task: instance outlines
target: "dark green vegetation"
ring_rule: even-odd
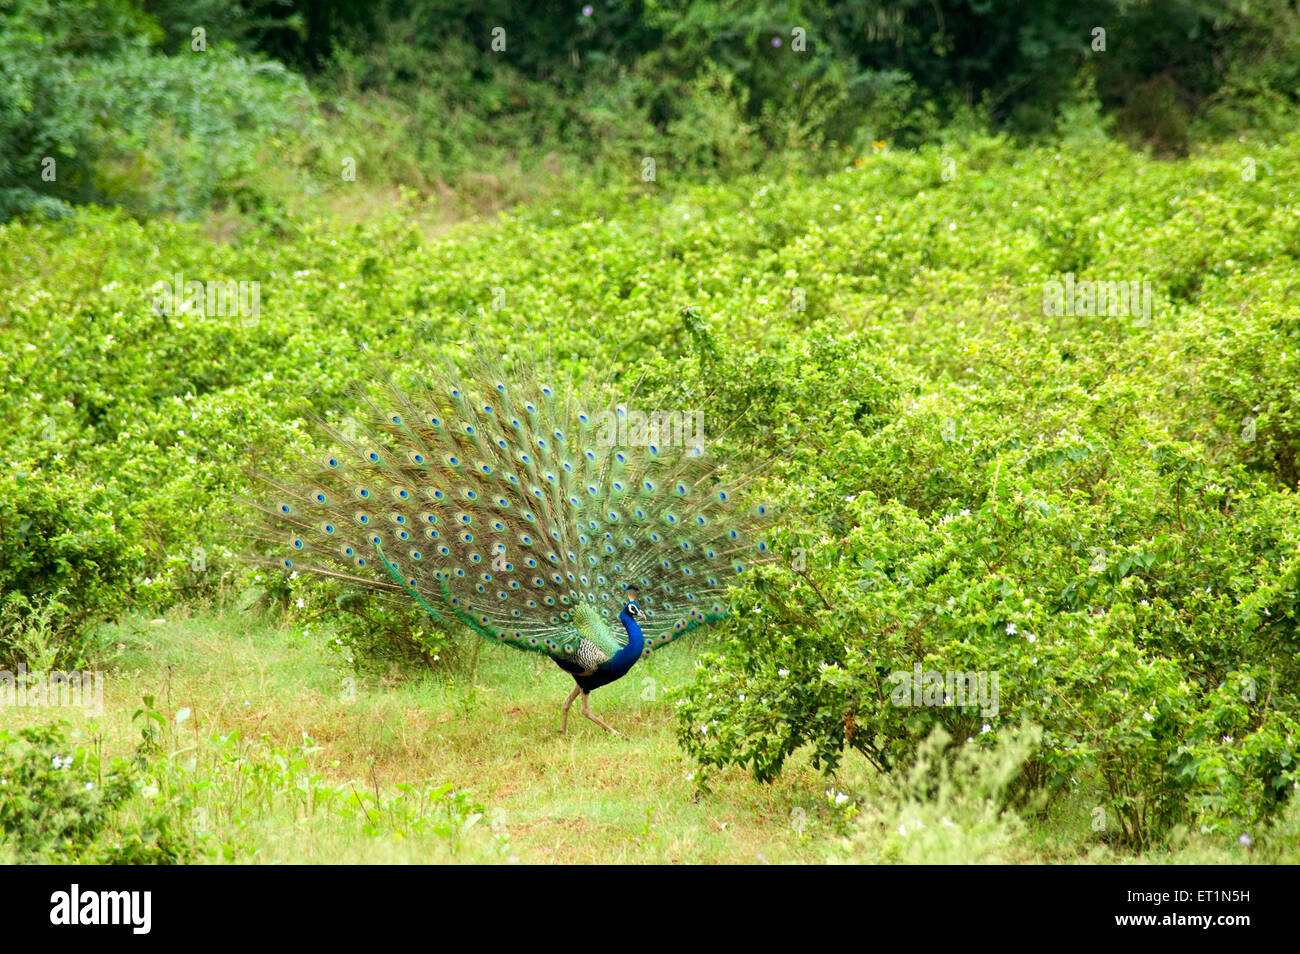
[[[168,211],[195,218],[215,209],[280,224],[308,198],[350,213],[392,200],[394,184],[439,203],[442,218],[558,192],[571,177],[596,168],[604,179],[632,182],[653,157],[659,182],[793,168],[825,173],[881,141],[910,146],[933,141],[951,124],[1038,139],[1068,131],[1094,106],[1124,140],[1170,155],[1185,154],[1196,137],[1290,128],[1300,71],[1300,16],[1286,0],[1052,0],[1038,3],[911,0],[830,3],[606,1],[564,8],[545,3],[315,0],[307,2],[204,0],[1,0],[0,22],[0,220],[30,208],[53,212],[87,200],[124,206],[141,216]],[[357,181],[342,179],[350,160]]]
[[[25,4],[0,30],[5,59],[67,94],[0,100],[1,153],[11,221],[0,229],[0,668],[102,665],[120,676],[104,722],[83,729],[110,753],[77,751],[72,776],[45,780],[94,827],[57,844],[30,843],[36,803],[0,801],[12,852],[86,857],[385,858],[398,839],[453,855],[474,828],[473,857],[611,860],[752,859],[976,860],[1284,857],[1295,848],[1300,686],[1300,320],[1296,316],[1300,139],[1277,118],[1295,102],[1282,5],[1195,6],[1101,8],[1112,59],[1091,58],[1070,14],[1045,8],[1038,28],[989,36],[989,62],[934,41],[922,12],[943,9],[952,35],[973,43],[955,8],[903,4],[903,42],[872,54],[833,42],[836,9],[810,14],[808,76],[765,58],[800,16],[601,8],[510,58],[477,60],[466,51],[495,22],[489,12],[445,14],[444,43],[424,57],[432,6],[351,24],[327,4],[296,25],[269,7],[200,59],[163,7],[92,6],[104,29],[68,26],[69,5]],[[610,721],[634,725],[630,740],[599,742],[605,762],[584,764],[549,736],[562,690],[534,665],[347,590],[262,573],[242,561],[236,502],[250,458],[269,468],[318,449],[304,414],[347,426],[350,383],[406,370],[471,338],[507,355],[548,355],[564,375],[613,377],[619,400],[645,375],[637,404],[671,409],[684,384],[703,393],[711,450],[766,469],[761,491],[780,508],[770,539],[779,558],[732,595],[736,613],[710,636],[668,649],[675,660],[608,690]],[[997,706],[897,705],[890,676],[914,668],[998,675]],[[1051,308],[1051,282],[1150,283],[1150,309]],[[15,733],[1,738],[4,773],[33,773],[41,757],[89,744]],[[549,197],[429,239],[428,195],[459,214],[524,195]],[[257,309],[183,295],[188,282],[257,284]],[[203,82],[92,82],[96,71],[212,71]],[[601,774],[642,758],[666,795],[621,798],[638,783]],[[667,829],[654,813],[699,784],[712,794]],[[118,777],[112,803],[75,790],[93,771]],[[54,184],[20,171],[67,144]],[[509,806],[514,850],[482,824],[500,804]],[[575,76],[559,75],[567,35],[586,37]],[[437,84],[419,80],[440,55],[467,71]],[[361,711],[331,696],[340,678],[360,681]],[[774,91],[778,77],[806,90],[808,113]],[[348,834],[367,825],[384,850],[355,849]],[[549,807],[521,817],[510,797],[522,791]],[[327,816],[303,841],[274,833]],[[140,727],[179,704],[152,743]],[[660,155],[658,178],[642,179],[641,157]],[[359,157],[357,182],[338,177],[345,157]],[[1142,56],[1121,39],[1144,24]],[[234,791],[261,793],[224,816]],[[528,166],[565,143],[554,168]],[[898,109],[853,98],[869,87]],[[571,796],[547,785],[573,771]],[[438,780],[416,754],[437,751]],[[153,761],[189,744],[194,758]],[[70,208],[91,198],[122,208]],[[213,659],[239,675],[226,687]]]

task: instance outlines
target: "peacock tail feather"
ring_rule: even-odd
[[[642,610],[646,653],[726,614],[725,589],[749,564],[767,559],[767,545],[753,538],[767,508],[741,509],[737,499],[754,475],[736,474],[726,481],[723,463],[710,458],[704,446],[659,446],[655,441],[625,441],[627,408],[609,406],[597,389],[554,389],[522,366],[509,371],[481,359],[470,375],[451,366],[431,368],[414,388],[403,389],[389,380],[362,397],[367,419],[351,434],[321,424],[335,450],[318,461],[303,461],[286,477],[255,473],[266,494],[249,502],[260,515],[255,537],[284,551],[282,567],[344,578],[416,603],[443,625],[459,622],[497,643],[587,665],[596,657],[610,658],[628,643],[617,616],[633,596]]]

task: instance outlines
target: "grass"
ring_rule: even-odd
[[[775,784],[761,785],[737,769],[717,775],[702,793],[675,739],[672,691],[692,678],[695,651],[710,640],[706,634],[639,664],[629,677],[593,695],[593,707],[621,732],[613,737],[574,713],[567,736],[558,734],[559,706],[571,685],[550,662],[485,646],[471,674],[354,675],[316,627],[276,617],[228,610],[174,611],[166,620],[129,620],[102,633],[115,655],[106,682],[102,716],[61,709],[75,737],[98,744],[104,756],[129,756],[139,739],[141,698],[149,695],[166,721],[159,786],[190,798],[186,810],[208,860],[261,863],[521,862],[526,863],[814,863],[826,861],[905,863],[1296,863],[1300,813],[1293,811],[1249,849],[1182,832],[1168,848],[1139,857],[1109,845],[1092,831],[1087,786],[1023,818],[997,813],[987,794],[1004,765],[980,764],[927,798],[854,758],[829,780],[799,757]],[[50,720],[48,711],[20,708],[5,712],[7,729]],[[151,805],[139,797],[126,810],[143,819]]]
[[[813,803],[826,782],[808,768],[789,773],[778,785],[762,786],[737,771],[719,779],[712,794],[697,796],[692,774],[673,737],[673,710],[665,691],[691,678],[690,648],[638,666],[631,677],[594,695],[592,706],[622,733],[614,738],[573,712],[567,736],[559,735],[559,708],[572,683],[551,663],[487,647],[473,676],[449,677],[432,672],[408,677],[351,676],[311,631],[258,616],[179,612],[160,622],[132,621],[115,628],[119,653],[106,682],[102,717],[65,709],[58,714],[89,737],[102,736],[105,755],[129,756],[140,734],[131,716],[147,693],[168,721],[166,747],[196,761],[197,777],[221,768],[224,739],[239,739],[241,757],[253,761],[292,760],[298,747],[314,748],[302,774],[318,773],[326,786],[390,797],[398,785],[432,780],[468,790],[486,811],[459,854],[471,861],[570,862],[788,862],[817,860],[816,819],[798,832],[791,824],[793,802]],[[233,860],[268,862],[374,862],[448,860],[445,840],[363,836],[364,811],[326,820],[289,799],[237,818],[222,802],[237,781],[227,778],[209,784],[196,800],[212,827],[211,843],[233,845]],[[21,708],[5,714],[10,728],[46,720],[47,713]],[[185,708],[192,714],[178,728],[174,717]]]

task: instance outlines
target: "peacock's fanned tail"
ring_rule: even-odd
[[[440,623],[458,621],[494,641],[568,660],[597,647],[608,656],[627,641],[617,617],[631,590],[644,613],[645,653],[725,614],[724,589],[749,564],[767,558],[766,545],[752,536],[766,508],[739,509],[735,499],[749,479],[743,475],[727,480],[705,446],[663,446],[633,439],[618,419],[628,412],[595,391],[558,391],[524,371],[481,365],[472,376],[434,367],[413,390],[386,382],[363,399],[370,419],[350,434],[323,427],[336,450],[318,462],[306,462],[289,478],[257,474],[268,492],[256,501],[264,541],[284,548],[283,567],[342,577],[415,601]]]

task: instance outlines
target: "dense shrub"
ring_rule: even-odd
[[[160,806],[143,816],[125,811],[127,803],[140,791],[143,761],[114,760],[113,765],[101,765],[97,752],[71,738],[61,724],[16,730],[0,730],[0,856],[12,862],[54,864],[167,864],[184,862],[194,854],[193,839],[179,818],[187,808],[182,804]]]
[[[295,142],[309,137],[311,98],[301,80],[273,61],[235,54],[215,33],[211,42],[167,56],[155,50],[164,33],[154,18],[137,5],[117,0],[8,0],[0,24],[0,136],[0,221],[32,209],[58,215],[74,204],[97,202],[123,205],[139,213],[178,212],[195,218],[227,204],[249,212],[273,200],[254,176],[272,155],[284,152],[283,133],[293,129]]]
[[[370,4],[320,0],[303,9],[275,0],[130,3],[123,0],[5,0],[0,26],[0,219],[35,211],[58,215],[87,202],[121,205],[138,214],[246,213],[283,227],[290,211],[320,207],[322,197],[356,210],[386,201],[397,184],[440,204],[443,217],[511,206],[524,198],[555,194],[581,172],[635,186],[654,158],[656,182],[705,179],[744,172],[826,171],[884,141],[909,146],[935,142],[947,128],[984,128],[1035,139],[1052,136],[1087,110],[1130,142],[1166,155],[1185,155],[1198,137],[1234,135],[1245,129],[1287,132],[1296,103],[1298,15],[1284,0],[1251,0],[1228,8],[1201,0],[1018,4],[893,0],[865,3],[655,3],[621,0],[585,5],[560,16],[540,3],[453,4],[440,0]]]
[[[88,651],[88,626],[122,611],[133,588],[133,580],[144,565],[139,525],[133,520],[128,503],[113,482],[93,483],[63,471],[35,469],[0,472],[0,668],[14,669],[19,661],[43,668],[84,664]]]

